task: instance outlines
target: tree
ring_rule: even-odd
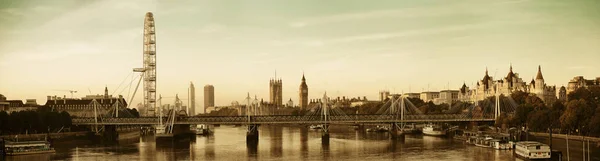
[[[525,100],[525,103],[531,105],[535,110],[539,110],[547,108],[546,107],[543,101],[538,97],[534,95],[528,95]]]
[[[589,132],[594,136],[600,136],[600,108],[596,108],[596,111],[594,115],[590,120],[589,125],[592,125],[590,126],[589,127]]]
[[[61,123],[62,126],[66,127],[70,127],[72,125],[72,121],[71,117],[69,113],[65,111],[63,111],[58,115],[60,115]]]
[[[573,130],[577,129],[584,130],[583,127],[587,127],[587,123],[589,123],[594,111],[593,110],[584,99],[579,99],[577,100],[570,100],[567,105],[567,107],[565,111],[560,118],[560,121],[561,125],[564,129]]]
[[[516,91],[514,92],[510,95],[517,104],[524,104],[526,103],[526,99],[528,96],[530,94],[522,91]]]
[[[550,110],[546,109],[541,109],[543,110],[537,110],[530,112],[528,116],[529,118],[527,121],[527,127],[533,130],[539,131],[543,131],[549,128],[550,126],[549,122],[551,121],[549,117],[548,117],[550,114]]]
[[[4,111],[0,111],[0,134],[4,134],[8,132],[10,130],[9,123],[10,125],[9,117],[8,113],[7,113]]]
[[[530,112],[534,110],[534,108],[532,105],[528,104],[522,104],[517,107],[513,121],[514,124],[520,126],[526,125],[528,118]]]

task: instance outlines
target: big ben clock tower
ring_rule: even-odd
[[[304,73],[302,77],[302,82],[299,88],[300,89],[299,94],[299,103],[300,109],[306,109],[308,105],[308,89],[304,75]]]

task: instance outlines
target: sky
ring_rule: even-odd
[[[158,0],[58,0],[54,1],[36,0],[11,1],[0,0],[0,93],[11,99],[37,99],[38,103],[44,104],[48,95],[71,96],[66,90],[76,90],[75,98],[90,94],[103,94],[105,85],[109,90],[109,94],[131,98],[135,86],[133,68],[142,67],[142,37],[145,12],[153,12],[156,23],[158,92],[167,104],[177,94],[186,101],[189,82],[195,83],[197,108],[203,105],[202,86],[212,84],[215,89],[215,104],[228,105],[233,101],[243,102],[247,94],[268,100],[269,79],[276,76],[283,80],[283,100],[292,99],[297,105],[302,74],[306,76],[310,98],[321,98],[326,91],[328,96],[365,96],[370,99],[378,99],[379,90],[388,90],[393,93],[430,91],[459,88],[464,82],[470,87],[482,78],[487,67],[491,76],[497,78],[506,76],[510,65],[527,83],[534,77],[540,64],[547,84],[562,86],[575,76],[583,76],[590,79],[600,76],[600,0],[563,0],[386,0],[370,1],[348,0],[212,0],[184,0],[180,1]],[[132,104],[142,102],[141,86]]]

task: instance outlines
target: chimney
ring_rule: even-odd
[[[66,95],[64,95],[63,99],[63,103],[66,104]]]
[[[47,101],[50,101],[51,100],[51,96],[47,96]]]
[[[57,104],[56,94],[53,98],[54,102],[54,104]]]

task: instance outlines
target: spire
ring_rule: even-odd
[[[302,77],[302,82],[306,82],[305,81],[304,71]]]
[[[105,92],[104,97],[107,98],[108,98],[108,90],[106,85],[105,88]]]
[[[543,77],[541,71],[541,66],[538,66],[538,70],[536,78],[536,80],[539,79],[543,80]]]
[[[486,67],[485,75],[488,76],[488,68]]]
[[[513,80],[512,78],[516,76],[513,71],[512,64],[512,62],[510,65],[509,72],[506,77],[507,81],[511,84],[510,86],[512,86],[512,82]]]

